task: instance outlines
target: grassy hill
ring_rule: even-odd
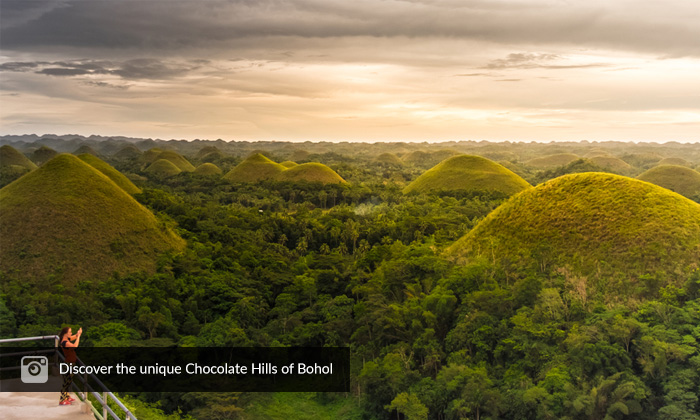
[[[646,171],[637,177],[639,179],[663,187],[689,198],[693,197],[700,194],[700,173],[692,169],[683,166],[673,165],[658,165]]]
[[[85,145],[82,145],[73,152],[74,155],[89,154],[95,156],[100,156],[100,154],[91,147],[88,145],[83,144]]]
[[[373,161],[377,163],[388,165],[394,165],[399,166],[403,165],[403,161],[397,157],[394,153],[382,153],[376,157]]]
[[[195,168],[188,160],[178,153],[170,150],[167,150],[160,153],[157,157],[157,159],[164,159],[170,161],[182,171],[185,172],[194,172]]]
[[[268,179],[272,179],[287,168],[277,163],[258,153],[250,156],[228,172],[223,178],[233,182],[255,182]]]
[[[222,170],[214,164],[210,163],[203,163],[195,169],[194,173],[198,175],[213,176],[222,174]]]
[[[32,170],[37,168],[37,165],[30,160],[16,149],[8,145],[3,145],[0,149],[0,167],[9,167],[10,165],[19,166],[27,169],[28,170]]]
[[[403,162],[412,165],[422,167],[431,167],[441,162],[450,157],[458,155],[460,153],[452,150],[439,150],[427,152],[426,151],[417,150],[408,153],[401,158]]]
[[[620,159],[615,157],[609,156],[597,156],[589,158],[592,163],[606,170],[618,173],[623,174],[629,173],[633,169],[631,165]]]
[[[94,155],[85,153],[85,154],[78,155],[78,158],[87,163],[104,174],[125,191],[130,194],[136,194],[142,192],[139,188],[123,174],[111,166]]]
[[[616,175],[600,173],[585,173],[561,176],[515,196],[492,212],[471,231],[448,249],[448,255],[463,263],[483,256],[509,272],[525,270],[553,273],[564,267],[574,278],[584,279],[586,293],[604,296],[611,300],[621,300],[641,293],[646,285],[638,279],[645,274],[656,276],[662,285],[677,279],[700,261],[700,205],[666,189],[634,179]]]
[[[344,179],[329,167],[320,163],[313,162],[311,163],[303,163],[290,168],[278,174],[275,179],[281,181],[296,181],[319,182],[324,184],[341,183],[347,183]]]
[[[286,168],[290,168],[299,165],[295,162],[291,161],[287,160],[289,161],[284,161],[279,164],[283,166]]]
[[[675,157],[668,157],[670,158],[665,158],[659,161],[657,165],[673,165],[689,167],[689,168],[693,166],[691,162],[687,161],[686,159]]]
[[[182,172],[175,164],[168,160],[164,159],[158,159],[148,166],[144,171],[146,174],[153,175],[160,177],[168,177],[176,175]]]
[[[213,153],[216,154],[222,155],[221,151],[215,146],[206,146],[202,148],[195,154],[195,159],[201,159],[208,155]]]
[[[526,165],[538,168],[549,168],[566,165],[580,158],[578,156],[571,153],[560,153],[558,154],[554,154],[531,159],[525,162]]]
[[[36,283],[44,280],[46,276],[55,275],[65,284],[70,285],[79,280],[104,279],[114,272],[123,273],[142,271],[154,272],[156,258],[162,251],[184,248],[184,241],[158,221],[153,214],[101,172],[71,154],[61,154],[39,168],[0,190],[0,211],[4,217],[0,228],[0,270]]]
[[[403,193],[421,192],[425,193],[445,191],[496,191],[509,195],[531,187],[528,183],[518,175],[501,165],[479,156],[461,155],[447,159],[424,173],[404,188]]]
[[[143,155],[143,154],[136,146],[132,145],[126,145],[118,151],[113,155],[114,158],[120,160],[128,160],[137,159]]]
[[[146,164],[150,164],[154,162],[159,159],[160,154],[164,151],[163,150],[159,148],[152,148],[142,153],[141,157],[144,163]]]
[[[32,151],[31,160],[38,165],[41,165],[57,155],[59,154],[52,148],[46,146],[42,146],[33,152]]]

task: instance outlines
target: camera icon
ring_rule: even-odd
[[[44,356],[26,356],[21,359],[21,381],[24,383],[46,383],[48,380],[48,358]]]

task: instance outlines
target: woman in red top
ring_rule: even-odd
[[[82,328],[79,329],[76,335],[73,335],[70,327],[64,327],[59,334],[59,342],[64,354],[66,363],[73,364],[76,360],[76,356],[74,348],[78,347],[82,332]],[[70,397],[69,393],[73,378],[73,373],[68,373],[63,375],[64,377],[63,384],[61,390],[59,405],[70,405],[75,399]]]

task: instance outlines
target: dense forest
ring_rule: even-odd
[[[234,154],[219,142],[176,149],[196,166],[210,162],[226,174],[251,153],[259,152],[274,161],[321,162],[337,173],[344,182],[320,182],[274,178],[252,182],[234,182],[219,175],[183,170],[176,174],[146,170],[142,143],[130,156],[120,143],[94,140],[90,145],[104,150],[95,152],[139,187],[132,196],[187,242],[184,249],[159,254],[154,272],[114,273],[103,279],[81,278],[70,283],[56,273],[27,281],[11,270],[1,271],[0,337],[52,334],[65,325],[84,328],[84,346],[350,346],[352,361],[352,386],[349,394],[162,394],[146,393],[123,396],[140,419],[262,419],[285,418],[394,419],[667,419],[700,420],[700,275],[697,259],[673,270],[632,267],[639,259],[625,255],[601,271],[595,282],[561,261],[505,264],[497,255],[483,255],[465,260],[452,257],[449,249],[512,195],[492,188],[403,191],[410,182],[452,154],[473,153],[498,162],[534,186],[570,173],[605,172],[634,177],[656,166],[660,159],[683,155],[689,165],[672,164],[685,167],[700,160],[699,147],[675,154],[685,146],[677,145],[651,152],[620,143],[557,145],[494,144],[391,146],[339,146],[310,144],[294,147],[247,144]],[[700,190],[690,189],[685,200],[694,213]],[[16,168],[3,168],[3,186],[18,177]],[[60,139],[48,145],[75,149],[79,145]],[[644,258],[666,258],[663,245]],[[679,224],[676,215],[658,212],[658,218]],[[30,158],[40,149],[27,142],[24,154]],[[633,284],[635,288],[612,288],[613,281]],[[688,221],[698,227],[700,209]],[[376,156],[395,149],[398,156]],[[167,142],[147,146],[171,147]]]

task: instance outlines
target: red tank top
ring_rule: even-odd
[[[68,340],[65,340],[61,342],[61,346],[65,357],[65,362],[68,363],[75,363],[76,359],[76,354],[74,348],[68,347],[66,347],[66,342],[67,344]]]

